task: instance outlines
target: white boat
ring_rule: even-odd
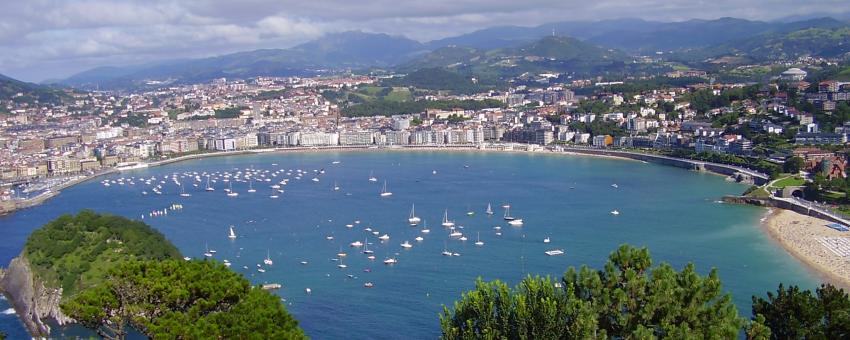
[[[229,231],[228,238],[232,239],[236,239],[237,236],[236,235],[233,227],[232,224],[229,228]]]
[[[388,238],[390,238],[388,234],[384,234],[379,237],[380,240],[385,241],[390,239]]]
[[[424,238],[420,236],[418,236],[414,239],[419,242],[420,242],[424,240]]]
[[[248,188],[247,192],[252,193],[256,192],[256,191],[253,187],[252,185],[253,181],[252,179],[250,182],[249,180],[249,190]]]
[[[545,251],[545,254],[549,256],[554,256],[563,255],[564,253],[564,251],[560,249],[555,249],[551,250]]]
[[[359,241],[357,241],[350,243],[350,246],[353,247],[359,247],[363,246],[363,243],[358,240]]]
[[[462,236],[458,239],[461,241],[466,241],[469,239],[465,236]]]
[[[407,249],[412,248],[412,245],[407,241],[405,241],[405,242],[401,244],[401,248],[402,247]]]
[[[205,244],[205,247],[206,251],[202,254],[206,257],[212,257],[214,252],[210,251],[208,247],[209,246]]]
[[[543,243],[549,243],[551,242],[549,237],[546,237],[543,241]]]
[[[181,191],[180,196],[183,197],[191,197],[191,194],[185,192],[184,186],[181,183],[180,188],[181,186]]]
[[[266,271],[266,270],[262,268],[258,268],[257,271],[261,273],[265,273]]]
[[[371,182],[377,182],[377,178],[373,176],[373,172],[371,170],[370,172],[369,179],[367,179]]]
[[[187,256],[187,257],[182,258],[186,261],[190,261],[191,259],[191,258]]]
[[[444,215],[444,218],[442,224],[443,227],[451,227],[455,225],[454,222],[450,221],[448,218],[448,213],[446,208]]]
[[[460,237],[464,235],[460,232],[458,231],[454,231],[448,236],[453,237]]]
[[[508,206],[505,208],[504,217],[503,215],[504,220],[509,221],[511,221],[515,219],[515,218],[511,216],[510,211],[510,206]]]
[[[270,257],[269,251],[267,249],[267,257],[262,261],[267,265],[273,265],[273,261]]]
[[[421,220],[419,217],[415,216],[415,204],[412,205],[412,206],[408,220],[409,224],[412,226],[414,226],[418,224]]]
[[[483,246],[484,244],[484,242],[480,240],[480,232],[478,232],[477,237],[477,241],[475,243],[476,246]]]
[[[523,224],[523,220],[521,219],[515,219],[508,221],[508,224],[512,226],[522,226]]]
[[[388,258],[383,261],[384,264],[391,265],[396,264],[398,261],[394,258]]]
[[[494,213],[491,207],[491,205],[489,202],[487,207],[486,214],[489,215],[493,215]]]
[[[610,213],[613,215],[618,215],[620,214],[618,210],[612,210]]]
[[[238,195],[238,193],[233,191],[232,188],[232,182],[229,182],[229,188],[227,194],[228,197],[237,197]]]
[[[392,195],[392,192],[388,191],[387,188],[387,183],[385,180],[384,185],[380,194],[381,197],[387,197]]]
[[[364,242],[364,247],[362,253],[367,255],[372,254],[375,252],[373,251],[368,249],[368,241]]]
[[[615,183],[610,185],[612,186],[610,187],[617,188],[618,188],[618,185]]]
[[[326,239],[329,240],[333,240],[334,238],[335,237],[328,235],[330,236],[326,236]]]
[[[334,182],[334,185],[333,190],[335,191],[339,191],[340,189],[340,188],[337,183],[338,182]]]
[[[319,179],[316,177],[315,177],[311,179],[313,180],[311,181],[315,182],[319,182]]]
[[[447,248],[447,243],[444,242],[444,249],[441,254],[444,256],[452,256],[452,252],[448,251]]]

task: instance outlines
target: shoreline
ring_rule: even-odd
[[[804,267],[820,278],[823,282],[832,284],[839,288],[850,289],[850,258],[840,256],[832,252],[819,242],[820,237],[840,238],[850,238],[850,233],[837,231],[824,226],[830,222],[819,218],[803,215],[790,210],[778,208],[769,208],[759,225],[768,235],[774,241],[783,249],[804,265]]]
[[[116,167],[112,168],[58,185],[50,190],[35,197],[14,203],[14,207],[10,210],[0,211],[0,217],[12,214],[20,210],[37,206],[50,199],[61,194],[61,190],[113,173],[155,167],[187,161],[216,157],[237,156],[255,154],[279,153],[332,152],[342,152],[401,151],[405,152],[416,151],[449,151],[460,152],[535,153],[551,155],[560,155],[634,161],[683,168],[660,161],[651,161],[629,157],[631,155],[641,155],[640,153],[628,152],[621,154],[613,153],[609,150],[599,150],[579,148],[566,148],[559,150],[554,150],[529,144],[507,144],[511,149],[506,149],[504,144],[492,144],[487,147],[465,145],[425,146],[333,146],[269,148],[229,151],[210,152],[179,156],[172,158],[144,163],[140,162],[141,167],[131,167],[123,169]],[[702,169],[706,172],[729,178],[729,175],[708,169]],[[688,163],[692,160],[669,158]],[[587,151],[601,151],[596,153]],[[518,146],[522,149],[514,149]]]

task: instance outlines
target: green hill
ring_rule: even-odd
[[[461,74],[473,75],[481,79],[492,79],[513,77],[526,73],[540,73],[545,72],[568,73],[579,75],[601,74],[608,72],[620,72],[629,60],[629,56],[618,50],[608,49],[570,37],[550,36],[516,47],[484,50],[462,47],[452,47],[439,49],[414,60],[400,67],[401,70],[411,70],[442,67],[454,70]]]
[[[70,98],[64,91],[57,89],[20,81],[0,74],[0,101],[6,101],[10,100],[19,103],[47,103],[58,104]]]
[[[139,221],[134,221],[118,216],[97,214],[91,211],[82,211],[75,216],[65,214],[33,232],[27,240],[23,253],[31,265],[36,277],[49,286],[63,288],[63,296],[70,296],[82,289],[101,283],[107,271],[119,262],[130,259],[149,260],[180,259],[180,253],[162,234]]]
[[[786,60],[806,56],[829,57],[839,57],[850,53],[850,25],[832,28],[807,28],[786,32],[772,32],[715,46],[685,51],[674,54],[674,58],[689,61],[700,61],[710,59],[719,60],[724,57],[735,57],[732,59],[742,59],[746,62],[760,62],[772,60]]]

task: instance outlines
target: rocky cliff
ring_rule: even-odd
[[[4,273],[0,273],[0,289],[14,307],[20,318],[33,336],[49,336],[50,328],[45,321],[51,318],[61,325],[74,321],[62,313],[59,306],[62,295],[62,289],[48,288],[39,280],[34,275],[26,258],[22,255],[13,259]]]

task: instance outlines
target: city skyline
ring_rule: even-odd
[[[74,73],[101,66],[124,66],[172,59],[205,57],[262,48],[286,48],[315,39],[325,34],[354,30],[403,36],[423,42],[452,36],[490,27],[507,25],[528,26],[567,21],[592,21],[626,18],[668,22],[727,17],[765,21],[802,19],[821,16],[834,16],[845,20],[848,14],[834,11],[842,2],[832,0],[801,2],[781,1],[755,1],[744,4],[716,2],[709,6],[701,2],[675,1],[671,2],[643,1],[633,2],[603,1],[590,6],[574,2],[537,1],[529,3],[467,1],[393,4],[376,1],[364,4],[330,1],[308,4],[257,0],[238,4],[216,1],[175,2],[163,0],[150,2],[93,0],[84,2],[64,3],[45,1],[5,4],[0,27],[0,47],[6,52],[0,58],[0,73],[32,82],[64,78]]]

